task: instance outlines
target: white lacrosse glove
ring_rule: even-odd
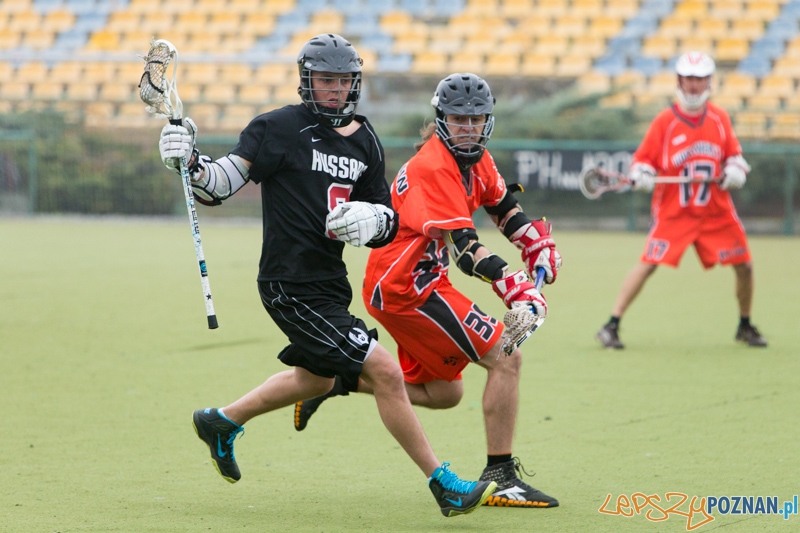
[[[554,241],[550,235],[552,227],[550,223],[543,220],[534,220],[520,228],[511,236],[510,240],[522,253],[522,258],[530,275],[534,277],[537,267],[542,267],[545,271],[545,282],[551,285],[556,279],[558,270],[562,264],[561,254],[556,250]]]
[[[723,178],[719,188],[724,190],[733,189],[740,189],[746,184],[746,174],[750,171],[750,167],[741,155],[738,155],[727,158],[723,169]]]
[[[326,216],[326,226],[329,236],[333,238],[355,246],[365,245],[377,237],[382,237],[388,229],[387,216],[391,213],[390,209],[380,204],[374,204],[366,202],[354,201],[339,204]]]
[[[188,165],[194,149],[197,132],[197,128],[194,122],[189,117],[183,118],[183,125],[178,125],[168,124],[162,129],[159,144],[159,148],[162,161],[166,167],[172,170],[178,170],[181,158],[184,158]]]
[[[653,190],[655,183],[656,170],[651,166],[644,163],[634,163],[630,168],[628,176],[632,183],[633,190],[649,192]]]
[[[539,316],[547,316],[548,309],[546,301],[543,295],[537,290],[535,285],[531,282],[527,273],[523,269],[510,274],[504,278],[493,281],[492,285],[495,292],[504,302],[509,309],[516,307],[523,306],[530,308],[532,312]]]

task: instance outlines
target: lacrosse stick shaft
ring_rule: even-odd
[[[535,284],[537,291],[541,291],[546,273],[545,269],[542,267],[537,267],[536,272]]]

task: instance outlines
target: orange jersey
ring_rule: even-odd
[[[661,112],[652,122],[641,144],[634,154],[632,163],[645,163],[656,169],[659,176],[688,176],[695,179],[710,179],[720,176],[724,161],[729,157],[742,154],[741,146],[733,131],[729,115],[722,109],[708,102],[704,114],[698,119],[684,116],[674,105]],[[657,184],[654,190],[651,207],[654,218],[663,220],[687,216],[692,217],[710,217],[736,212],[729,194],[715,183],[691,183],[687,184]]]
[[[506,186],[488,151],[470,170],[468,182],[464,182],[460,169],[444,143],[434,135],[398,172],[391,189],[393,207],[399,214],[400,225],[395,238],[388,246],[371,250],[364,280],[363,295],[365,303],[386,311],[399,310],[415,307],[426,301],[435,287],[442,283],[448,284],[449,255],[442,237],[442,230],[473,228],[472,213],[483,205],[495,205],[505,196]]]

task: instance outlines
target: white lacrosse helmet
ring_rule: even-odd
[[[715,72],[715,63],[713,59],[705,53],[699,52],[687,52],[679,57],[675,67],[679,80],[677,91],[678,100],[688,109],[692,110],[701,108],[707,100],[710,94],[710,78]],[[680,77],[688,77],[707,78],[707,89],[700,94],[685,94],[680,85]]]

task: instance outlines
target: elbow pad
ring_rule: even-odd
[[[477,242],[477,232],[471,228],[466,229],[451,231],[445,242],[448,250],[453,257],[459,269],[468,275],[477,277],[487,282],[491,282],[502,277],[507,264],[503,259],[498,256],[491,254],[477,261],[475,259],[475,252],[484,245]]]
[[[221,201],[229,197],[244,186],[249,179],[249,169],[240,157],[235,155],[228,155],[213,162],[209,156],[198,155],[196,162],[190,169],[190,177],[192,181],[193,192],[200,202],[209,205],[219,205]],[[195,182],[195,177],[202,174],[202,178]]]

